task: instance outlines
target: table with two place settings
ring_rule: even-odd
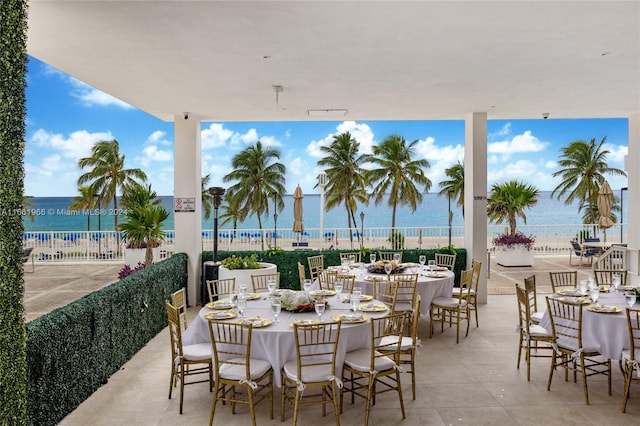
[[[268,361],[274,369],[274,383],[277,387],[281,387],[281,371],[284,364],[288,361],[295,359],[296,350],[295,345],[295,339],[292,325],[294,321],[318,321],[318,315],[314,312],[295,313],[283,310],[278,317],[279,322],[273,322],[273,315],[271,309],[271,296],[267,293],[255,293],[258,297],[254,300],[249,300],[243,314],[244,319],[254,318],[251,346],[251,357]],[[357,313],[363,315],[362,319],[353,321],[342,321],[341,333],[336,354],[336,371],[341,371],[346,353],[357,349],[370,347],[370,325],[367,319],[381,317],[388,314],[387,309],[379,302],[372,300],[361,305],[365,312]],[[213,304],[207,304],[199,313],[183,334],[183,345],[211,342],[210,337],[207,317],[225,319],[225,312],[233,312],[229,309],[212,309]],[[321,319],[325,321],[331,321],[341,315],[350,315],[351,303],[345,303],[344,296],[333,295],[325,298],[329,305]],[[230,305],[227,299],[222,299],[217,306],[226,308]],[[243,320],[239,315],[234,316],[235,311],[228,320],[233,321]]]

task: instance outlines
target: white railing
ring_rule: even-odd
[[[229,229],[220,229],[218,235],[218,249],[223,251],[250,250],[260,251],[264,245],[265,249],[276,246],[286,250],[307,249],[358,249],[362,246],[372,249],[392,249],[391,228],[370,228],[358,229],[336,228],[330,229],[324,228],[322,237],[318,228],[306,230],[303,234],[294,233],[291,229],[278,229],[277,234],[271,229],[260,230],[254,229],[233,230]],[[34,247],[32,255],[36,261],[46,262],[55,261],[83,261],[107,260],[122,261],[125,242],[119,233],[112,231],[38,231],[24,233],[24,247]],[[519,225],[518,230],[526,235],[536,236],[535,249],[537,255],[569,254],[571,247],[568,241],[581,235],[596,235],[603,238],[603,231],[588,225],[574,224],[562,225]],[[394,231],[401,236],[405,249],[429,249],[445,247],[449,244],[449,227],[399,227]],[[168,256],[175,251],[174,245],[175,231],[169,230],[162,245],[161,257]],[[464,246],[464,226],[453,226],[451,230],[451,243],[458,248]],[[492,252],[491,239],[505,231],[503,226],[489,225],[487,235],[487,249]],[[202,250],[213,250],[213,230],[202,230]],[[620,242],[620,227],[617,225],[607,230],[607,242]]]

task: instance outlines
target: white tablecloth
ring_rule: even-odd
[[[583,342],[583,346],[599,348],[599,352],[604,356],[613,359],[620,359],[622,350],[629,348],[629,335],[625,311],[626,305],[625,299],[623,293],[601,293],[598,302],[600,304],[612,305],[622,308],[622,312],[618,313],[598,313],[587,310],[587,304],[583,309],[583,327],[582,332]],[[545,312],[540,324],[551,333],[551,324],[548,312]]]
[[[295,360],[296,352],[293,332],[292,321],[302,319],[318,318],[317,313],[291,313],[283,310],[279,316],[280,322],[263,328],[253,328],[251,351],[252,358],[267,360],[272,366],[274,370],[274,382],[277,387],[281,387],[281,369],[286,361]],[[349,351],[365,347],[370,347],[370,323],[368,322],[353,324],[343,323],[336,358],[336,374],[341,374],[345,354]],[[183,334],[183,345],[210,342],[208,323],[204,315],[213,310],[203,307],[197,316]],[[274,318],[270,308],[270,301],[267,296],[261,300],[249,301],[243,316],[250,317]],[[339,302],[336,297],[328,297],[330,307],[323,315],[323,319],[330,320],[335,316],[349,311],[350,307],[348,303]],[[376,317],[385,316],[387,312],[378,313],[366,312],[366,317]]]

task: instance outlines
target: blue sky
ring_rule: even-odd
[[[78,159],[89,155],[92,145],[98,141],[117,139],[126,158],[126,168],[138,167],[145,171],[154,189],[161,195],[173,195],[173,123],[159,120],[30,57],[27,94],[27,141],[25,155],[25,194],[32,196],[77,196],[77,178],[82,172],[77,165]],[[428,160],[431,166],[426,172],[432,183],[432,193],[439,189],[438,183],[444,179],[444,170],[464,158],[464,121],[439,121],[258,122],[202,123],[202,174],[211,174],[211,186],[229,186],[221,178],[231,171],[231,157],[258,139],[281,150],[281,160],[287,167],[286,191],[291,194],[299,183],[305,193],[319,193],[314,187],[319,170],[320,146],[329,143],[334,135],[348,131],[360,142],[360,149],[365,152],[391,134],[399,134],[409,141],[418,140],[416,156]],[[562,147],[577,139],[607,138],[608,160],[610,166],[623,169],[628,141],[628,119],[556,119],[552,117],[546,120],[488,120],[488,185],[517,178],[542,190],[551,190],[560,182],[550,175],[559,168],[557,163]],[[626,178],[610,177],[608,181],[614,190],[627,185]]]

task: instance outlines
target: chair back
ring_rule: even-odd
[[[226,278],[228,279],[212,280],[207,280],[206,283],[209,299],[210,302],[217,300],[223,295],[229,295],[235,293],[236,289],[235,278]]]
[[[473,277],[473,281],[472,288],[476,294],[478,293],[479,289],[479,283],[482,266],[481,262],[474,259],[472,259],[472,263],[471,266],[474,274]],[[454,259],[454,263],[455,265],[455,261]]]
[[[416,298],[415,309],[414,307],[413,313],[411,319],[411,326],[410,335],[414,349],[418,342],[418,323],[420,315],[421,301],[421,296],[419,293]]]
[[[254,293],[259,292],[268,292],[268,282],[272,280],[276,282],[276,289],[280,289],[280,272],[278,272],[271,274],[255,275],[251,275],[251,278],[253,290]]]
[[[387,356],[391,356],[397,365],[400,359],[400,350],[404,330],[404,326],[407,321],[407,316],[412,315],[408,312],[400,312],[398,313],[393,313],[388,316],[379,318],[373,318],[370,320],[371,334],[371,353],[369,371],[378,371],[377,365],[384,360]]]
[[[169,301],[165,301],[168,320],[168,328],[170,336],[171,347],[172,365],[175,365],[183,356],[182,332],[179,309],[172,305]]]
[[[324,270],[324,255],[318,255],[316,256],[311,256],[307,257],[307,259],[310,275],[311,280],[314,281],[318,278],[319,273]]]
[[[621,278],[620,285],[626,285],[627,281],[627,270],[605,269],[598,269],[593,271],[596,285],[601,286],[613,286],[613,278],[614,274],[618,274]]]
[[[304,324],[293,323],[296,348],[297,374],[296,376],[301,383],[305,383],[305,381],[318,382],[329,382],[335,378],[335,360],[340,334],[341,326],[341,322],[325,322],[318,324]]]
[[[233,376],[236,381],[246,380],[250,380],[251,376],[250,367],[250,360],[252,331],[253,325],[249,323],[208,320],[210,339],[213,345],[214,376],[221,378],[220,369],[223,364],[225,364],[225,377],[229,378]],[[232,369],[234,374],[228,374]]]
[[[583,252],[582,253],[582,248],[578,242],[574,240],[570,241],[570,242],[574,251],[577,256],[582,256]]]
[[[569,350],[575,352],[582,348],[582,324],[583,304],[579,303],[574,303],[546,296],[546,302],[551,324],[553,338],[561,349]]]
[[[538,312],[537,303],[537,297],[536,282],[535,275],[530,275],[532,276],[524,278],[524,287],[527,292],[528,297],[529,301],[529,309],[530,313],[533,312]]]
[[[630,360],[639,360],[638,357],[640,357],[640,310],[634,309],[626,308],[626,314],[629,333],[629,348]],[[634,354],[637,350],[639,355]]]
[[[378,260],[385,261],[390,261],[395,260],[394,257],[395,255],[399,255],[399,259],[398,262],[402,262],[402,252],[379,252],[378,255]]]
[[[304,288],[303,287],[303,283],[306,278],[305,268],[303,264],[299,262],[297,263],[298,267],[299,281],[300,289]]]
[[[397,274],[393,279],[392,284],[394,295],[392,311],[396,312],[401,311],[413,311],[416,303],[418,274]]]
[[[515,283],[517,299],[519,316],[519,324],[520,332],[529,336],[530,332],[530,327],[531,318],[530,303],[529,299],[530,295],[530,291]]]
[[[395,305],[395,290],[394,283],[386,278],[375,279],[372,284],[373,288],[373,297],[386,305],[392,313]]]
[[[449,270],[453,270],[454,266],[455,266],[455,262],[457,255],[453,254],[449,254],[437,253],[435,255],[435,260],[436,266],[447,267]]]
[[[171,294],[171,303],[174,307],[178,309],[179,312],[180,322],[185,330],[187,329],[188,325],[186,313],[187,304],[186,301],[186,290],[184,287],[179,290]]]
[[[453,299],[458,299],[458,304],[461,306],[465,304],[469,304],[471,297],[471,291],[473,284],[473,269],[469,269],[461,272],[460,283],[460,290],[453,294]]]
[[[575,288],[577,285],[577,271],[564,271],[560,272],[549,272],[550,279],[553,291],[555,294],[559,289],[568,287]]]
[[[322,290],[333,290],[338,274],[338,270],[324,270],[319,273],[318,278],[319,288]]]
[[[347,252],[343,253],[340,253],[340,257],[341,261],[345,260],[349,260],[349,256],[354,256],[355,260],[353,261],[360,263],[361,261],[361,253],[359,252]]]

